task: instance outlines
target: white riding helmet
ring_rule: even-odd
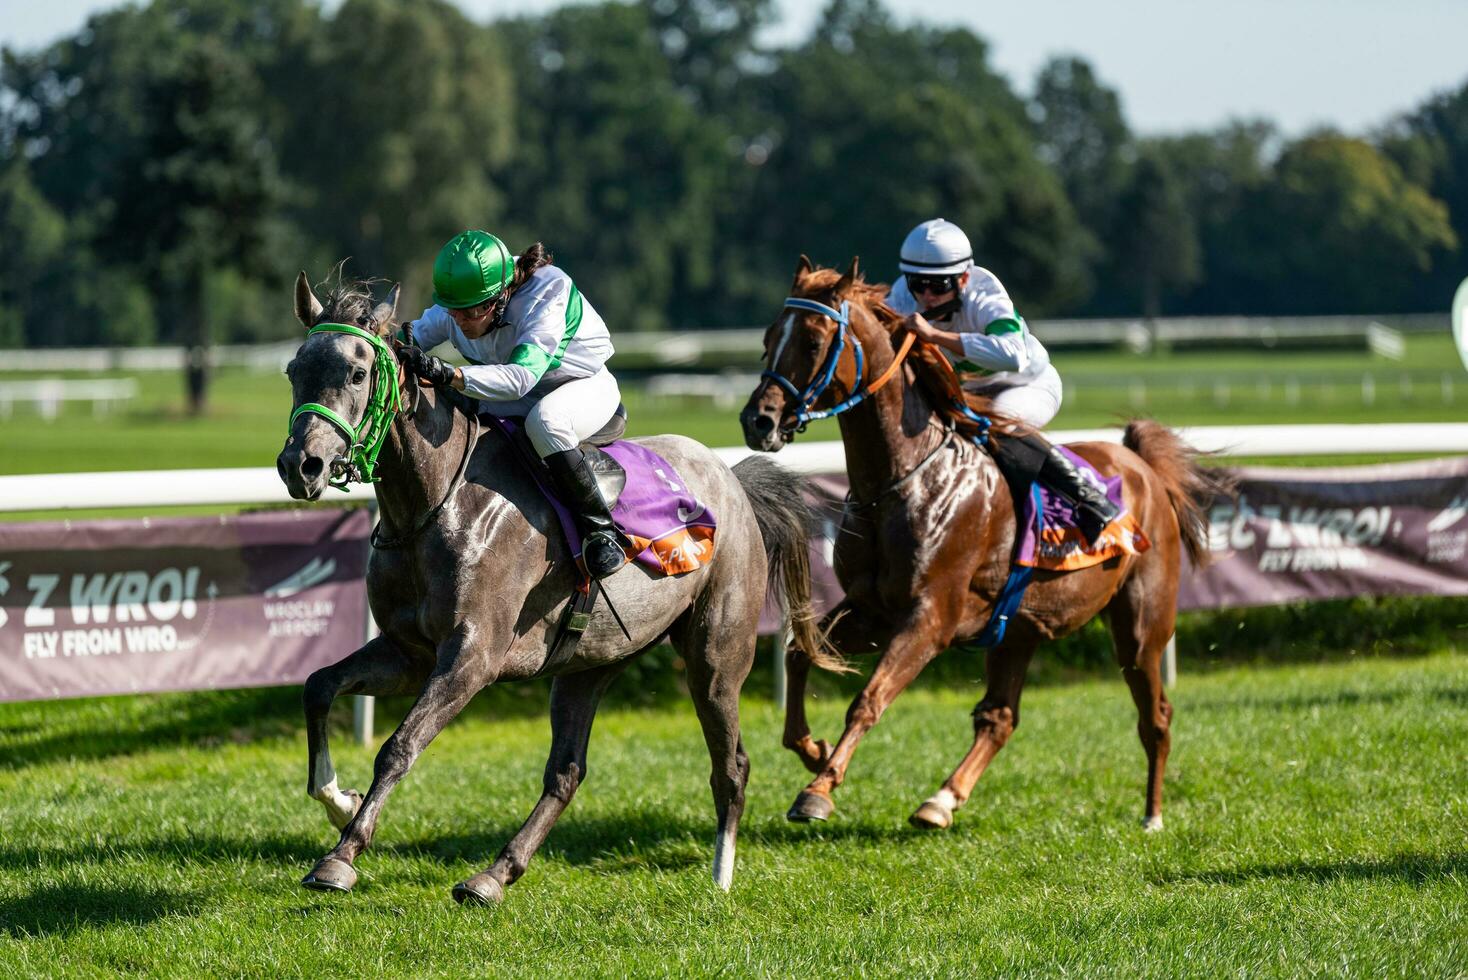
[[[906,237],[901,247],[899,268],[902,272],[933,275],[958,274],[968,270],[973,264],[972,247],[966,234],[956,225],[941,217],[920,223]]]

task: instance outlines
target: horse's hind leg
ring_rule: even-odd
[[[986,657],[987,692],[973,711],[975,736],[972,748],[936,794],[923,803],[908,820],[913,826],[928,829],[944,829],[951,825],[954,811],[966,802],[979,778],[1018,726],[1020,697],[1028,665],[1037,645],[1034,638],[1013,636],[1004,643],[988,651]]]
[[[522,827],[500,852],[490,867],[455,886],[452,896],[461,903],[494,904],[502,900],[504,889],[523,875],[532,857],[543,843],[555,822],[569,804],[587,771],[587,749],[594,716],[603,693],[629,661],[623,660],[598,668],[554,678],[550,699],[552,743],[544,774],[542,795]]]
[[[338,787],[329,748],[328,723],[329,710],[334,701],[343,694],[385,695],[408,694],[420,689],[428,671],[428,664],[413,661],[386,637],[379,636],[338,662],[312,673],[305,683],[303,698],[308,740],[308,795],[325,805],[330,822],[339,831],[345,827],[360,805],[361,796],[353,790],[343,790]]]
[[[458,714],[473,695],[493,680],[495,670],[479,650],[493,647],[490,637],[481,637],[484,645],[471,652],[463,646],[463,635],[457,635],[440,649],[437,664],[408,714],[381,747],[375,761],[373,783],[358,809],[343,831],[340,841],[301,882],[304,886],[318,890],[350,891],[358,876],[351,864],[371,842],[379,814],[387,796],[432,739]]]
[[[1163,778],[1170,747],[1170,726],[1173,710],[1166,696],[1161,676],[1161,659],[1174,630],[1176,614],[1176,575],[1144,586],[1135,574],[1106,609],[1117,660],[1138,711],[1138,733],[1149,763],[1143,826],[1149,832],[1163,828],[1162,809]]]
[[[675,644],[687,663],[689,689],[711,758],[711,784],[718,825],[712,874],[716,885],[726,891],[732,886],[737,833],[745,803],[745,791],[751,767],[740,735],[739,694],[754,660],[758,609],[755,614],[730,623],[730,617],[709,617],[675,633]]]

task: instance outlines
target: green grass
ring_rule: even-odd
[[[589,780],[525,876],[494,911],[454,906],[450,885],[488,863],[534,803],[547,744],[545,718],[477,702],[435,742],[391,799],[352,896],[307,894],[295,882],[335,840],[321,810],[304,796],[305,748],[294,689],[0,706],[0,973],[24,977],[122,972],[155,975],[668,975],[728,973],[773,975],[1452,976],[1468,970],[1468,760],[1468,659],[1442,649],[1433,655],[1289,667],[1252,665],[1182,679],[1162,834],[1140,832],[1144,766],[1130,700],[1116,677],[1030,690],[1021,728],[948,833],[918,834],[903,822],[968,748],[974,684],[919,688],[902,696],[861,746],[829,825],[790,826],[782,814],[806,775],[778,745],[778,717],[769,702],[746,696],[743,723],[754,770],[733,892],[721,895],[708,879],[713,827],[706,757],[690,706],[675,701],[635,710],[616,688],[592,738]],[[336,754],[344,785],[365,786],[371,755],[338,736]],[[812,706],[818,735],[835,731],[846,700],[825,696]]]

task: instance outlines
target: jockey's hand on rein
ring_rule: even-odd
[[[405,368],[413,374],[436,386],[446,388],[451,386],[455,375],[455,368],[416,346],[407,346],[400,349],[399,356]]]

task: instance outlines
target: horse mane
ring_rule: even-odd
[[[372,330],[380,336],[388,336],[392,330],[391,315],[383,316],[387,304],[377,302],[373,296],[373,286],[388,281],[380,278],[360,279],[345,276],[343,270],[345,259],[333,269],[329,278],[318,286],[325,291],[322,311],[315,323],[343,323]]]
[[[989,418],[996,429],[1006,432],[1024,428],[1021,422],[994,413],[991,399],[963,390],[961,378],[945,354],[934,345],[917,342],[908,358],[919,389],[935,412],[962,434],[971,437],[981,434],[981,426],[958,408],[959,404],[967,405],[975,414]],[[794,295],[804,298],[814,298],[829,292],[836,300],[845,300],[866,310],[894,339],[905,318],[890,308],[885,301],[890,287],[884,283],[869,283],[859,271],[853,279],[832,268],[816,267],[799,275],[794,285]]]

